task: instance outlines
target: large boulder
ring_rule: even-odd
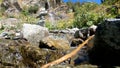
[[[33,45],[39,46],[39,44],[40,40],[41,40],[45,37],[49,35],[49,32],[47,28],[37,25],[31,24],[23,24],[22,32],[23,34],[24,39],[25,38]]]
[[[38,47],[43,48],[50,48],[55,49],[68,50],[70,49],[70,47],[69,43],[70,45],[69,41],[61,38],[57,38],[57,39],[51,36],[47,36],[49,37],[46,37],[43,39],[42,40],[40,43],[40,46]]]
[[[21,46],[27,46],[28,42],[24,40],[14,40],[0,39],[0,68],[13,68],[18,67],[23,68],[21,67],[25,68],[25,66],[22,61],[23,59],[21,55],[20,50]]]
[[[96,30],[94,42],[94,45],[92,49],[91,49],[89,53],[90,63],[99,65],[101,66],[120,66],[120,19],[107,19],[109,20],[105,20],[103,23],[99,24]],[[107,68],[109,67],[105,67]]]
[[[30,45],[29,42],[23,39],[16,40],[0,39],[0,68],[40,68],[40,66],[47,63],[55,60],[63,56],[65,53],[63,50],[58,50],[42,49],[38,48],[40,47]]]
[[[63,50],[57,50],[45,49],[41,49],[36,46],[29,45],[31,46],[22,46],[20,52],[21,50],[21,56],[22,54],[24,64],[29,67],[32,68],[39,68],[43,65],[47,63],[51,62],[63,56],[65,53]],[[26,68],[25,66],[24,68]]]

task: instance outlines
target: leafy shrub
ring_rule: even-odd
[[[49,30],[60,29],[72,28],[73,23],[73,19],[70,19],[66,20],[59,20],[55,22],[55,25],[52,25],[50,21],[47,20],[45,23],[45,25]]]
[[[39,8],[37,5],[28,7],[24,6],[24,7],[21,13],[26,16],[37,12]]]
[[[103,4],[108,5],[113,5],[119,1],[120,0],[101,0]]]
[[[76,27],[80,28],[90,26],[96,23],[96,22],[98,18],[97,16],[99,16],[95,13],[89,12],[91,11],[98,5],[94,3],[83,3],[85,4],[81,5],[81,7],[76,7],[76,11],[74,17],[75,15],[74,24],[73,22],[74,27]]]
[[[22,14],[26,16],[30,14],[28,11],[29,10],[22,10],[21,14]]]
[[[74,15],[75,17],[74,22],[73,23],[74,27],[82,28],[83,27],[88,27],[94,24],[94,25],[98,25],[96,24],[100,23],[105,19],[116,17],[114,16],[117,15],[119,13],[117,8],[114,6],[113,7],[115,8],[110,8],[108,12],[107,12],[103,9],[106,9],[106,5],[105,7],[103,6],[98,6],[97,4],[93,3],[86,3],[82,4],[80,7],[76,7],[76,11]],[[97,9],[97,13],[96,11]]]
[[[94,14],[86,13],[81,13],[83,14],[78,14],[75,18],[74,23],[74,27],[76,27],[80,28],[90,26],[94,24],[95,23],[95,19],[94,21],[95,17]]]
[[[116,6],[112,6],[108,8],[107,8],[106,12],[113,15],[117,15],[119,12],[118,11],[118,7]]]
[[[38,5],[33,5],[35,6],[31,6],[28,8],[28,12],[31,13],[36,13],[37,12],[39,8]]]

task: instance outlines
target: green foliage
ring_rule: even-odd
[[[96,24],[98,17],[96,16],[99,16],[95,13],[89,12],[92,11],[95,7],[99,6],[97,4],[93,3],[84,3],[84,4],[80,6],[82,7],[76,7],[75,11],[76,9],[75,15],[75,19],[73,24],[75,28],[76,27],[80,28],[90,26],[94,24]]]
[[[4,7],[0,7],[0,17],[2,17],[5,11],[5,8]]]
[[[106,5],[113,5],[120,0],[101,0],[102,3]]]
[[[73,20],[74,19],[69,19],[67,20],[59,20],[54,24],[56,25],[52,25],[50,21],[46,21],[45,25],[49,30],[60,29],[72,28]]]
[[[31,13],[36,13],[37,12],[39,8],[38,5],[34,5],[36,6],[31,6],[28,8],[28,12]]]
[[[30,14],[28,11],[29,10],[22,10],[21,14],[22,14],[26,16]]]
[[[107,8],[106,12],[109,14],[114,15],[118,15],[119,11],[118,13],[118,7],[116,6],[112,6],[108,8]]]
[[[110,7],[108,12],[104,11],[106,10],[100,10],[102,9],[106,9],[106,5],[105,7],[97,5],[98,4],[92,3],[86,3],[82,4],[80,7],[76,7],[75,10],[76,10],[74,16],[75,16],[74,23],[73,22],[74,27],[83,28],[84,27],[88,27],[94,24],[94,25],[98,25],[96,24],[103,22],[104,19],[112,18],[116,16],[114,15],[116,15],[120,12],[118,12],[118,8],[116,6],[112,6],[111,9]]]
[[[70,2],[70,1],[66,3],[69,8],[72,8],[74,6],[72,2]]]
[[[74,27],[82,28],[83,27],[87,27],[97,23],[98,17],[98,15],[94,13],[86,12],[87,13],[78,14],[75,18],[74,23]]]
[[[36,13],[38,10],[39,8],[36,4],[35,6],[31,6],[27,8],[28,7],[24,7],[24,8],[21,13],[26,16],[32,14]]]

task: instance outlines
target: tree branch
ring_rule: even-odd
[[[70,53],[62,57],[61,58],[49,63],[42,66],[41,68],[48,68],[50,66],[54,66],[52,65],[58,64],[76,55],[83,46],[88,43],[88,41],[92,39],[94,36],[93,34],[92,36],[91,36],[81,44],[79,44],[79,46],[74,50]]]

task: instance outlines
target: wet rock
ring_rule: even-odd
[[[57,50],[45,49],[40,49],[40,48],[36,46],[32,46],[29,42],[23,39],[16,40],[0,39],[0,68],[7,68],[5,67],[12,68],[37,68],[41,66],[42,65],[55,60],[61,57],[65,54],[65,51],[61,50]]]
[[[21,54],[23,58],[23,61],[26,66],[30,66],[32,68],[37,68],[41,66],[42,65],[55,60],[63,56],[64,54],[64,52],[60,50],[55,50],[45,49],[41,49],[36,46],[25,46],[21,47]]]
[[[39,47],[46,48],[44,47],[49,47],[50,49],[50,47],[55,49],[59,49],[66,50],[70,49],[70,46],[68,41],[64,39],[57,38],[51,37],[53,36],[49,36],[44,38],[43,38],[39,46]],[[47,46],[44,45],[45,43],[46,45]]]
[[[79,38],[77,39],[73,39],[71,43],[71,47],[75,47],[84,42],[85,41]]]
[[[94,42],[94,46],[93,47],[90,51],[89,53],[90,63],[95,64],[102,66],[120,66],[120,57],[119,59],[120,55],[120,41],[119,43],[120,37],[120,19],[108,19],[107,21],[106,19],[103,23],[99,24],[97,29],[96,30]]]
[[[85,29],[81,29],[75,32],[74,37],[76,38],[80,38],[84,40],[86,40],[88,38],[89,34],[88,28],[83,28]]]
[[[89,34],[91,37],[94,33],[95,34],[97,26],[95,25],[93,25],[88,28],[89,32]]]
[[[40,40],[41,40],[45,37],[49,35],[48,29],[44,27],[38,25],[30,24],[23,24],[22,32],[23,34],[23,38],[26,38],[31,44],[35,46],[39,46],[39,44]]]
[[[20,67],[24,67],[26,66],[22,63],[22,59],[23,59],[20,53],[20,50],[19,50],[21,46],[27,46],[27,43],[29,43],[24,40],[16,40],[18,41],[4,39],[0,39],[0,67],[3,68],[7,68],[5,67],[11,68]]]
[[[93,25],[87,28],[83,28],[78,30],[74,33],[74,37],[76,38],[80,38],[84,40],[85,40],[90,36],[94,35],[96,31],[97,26],[95,25]]]

